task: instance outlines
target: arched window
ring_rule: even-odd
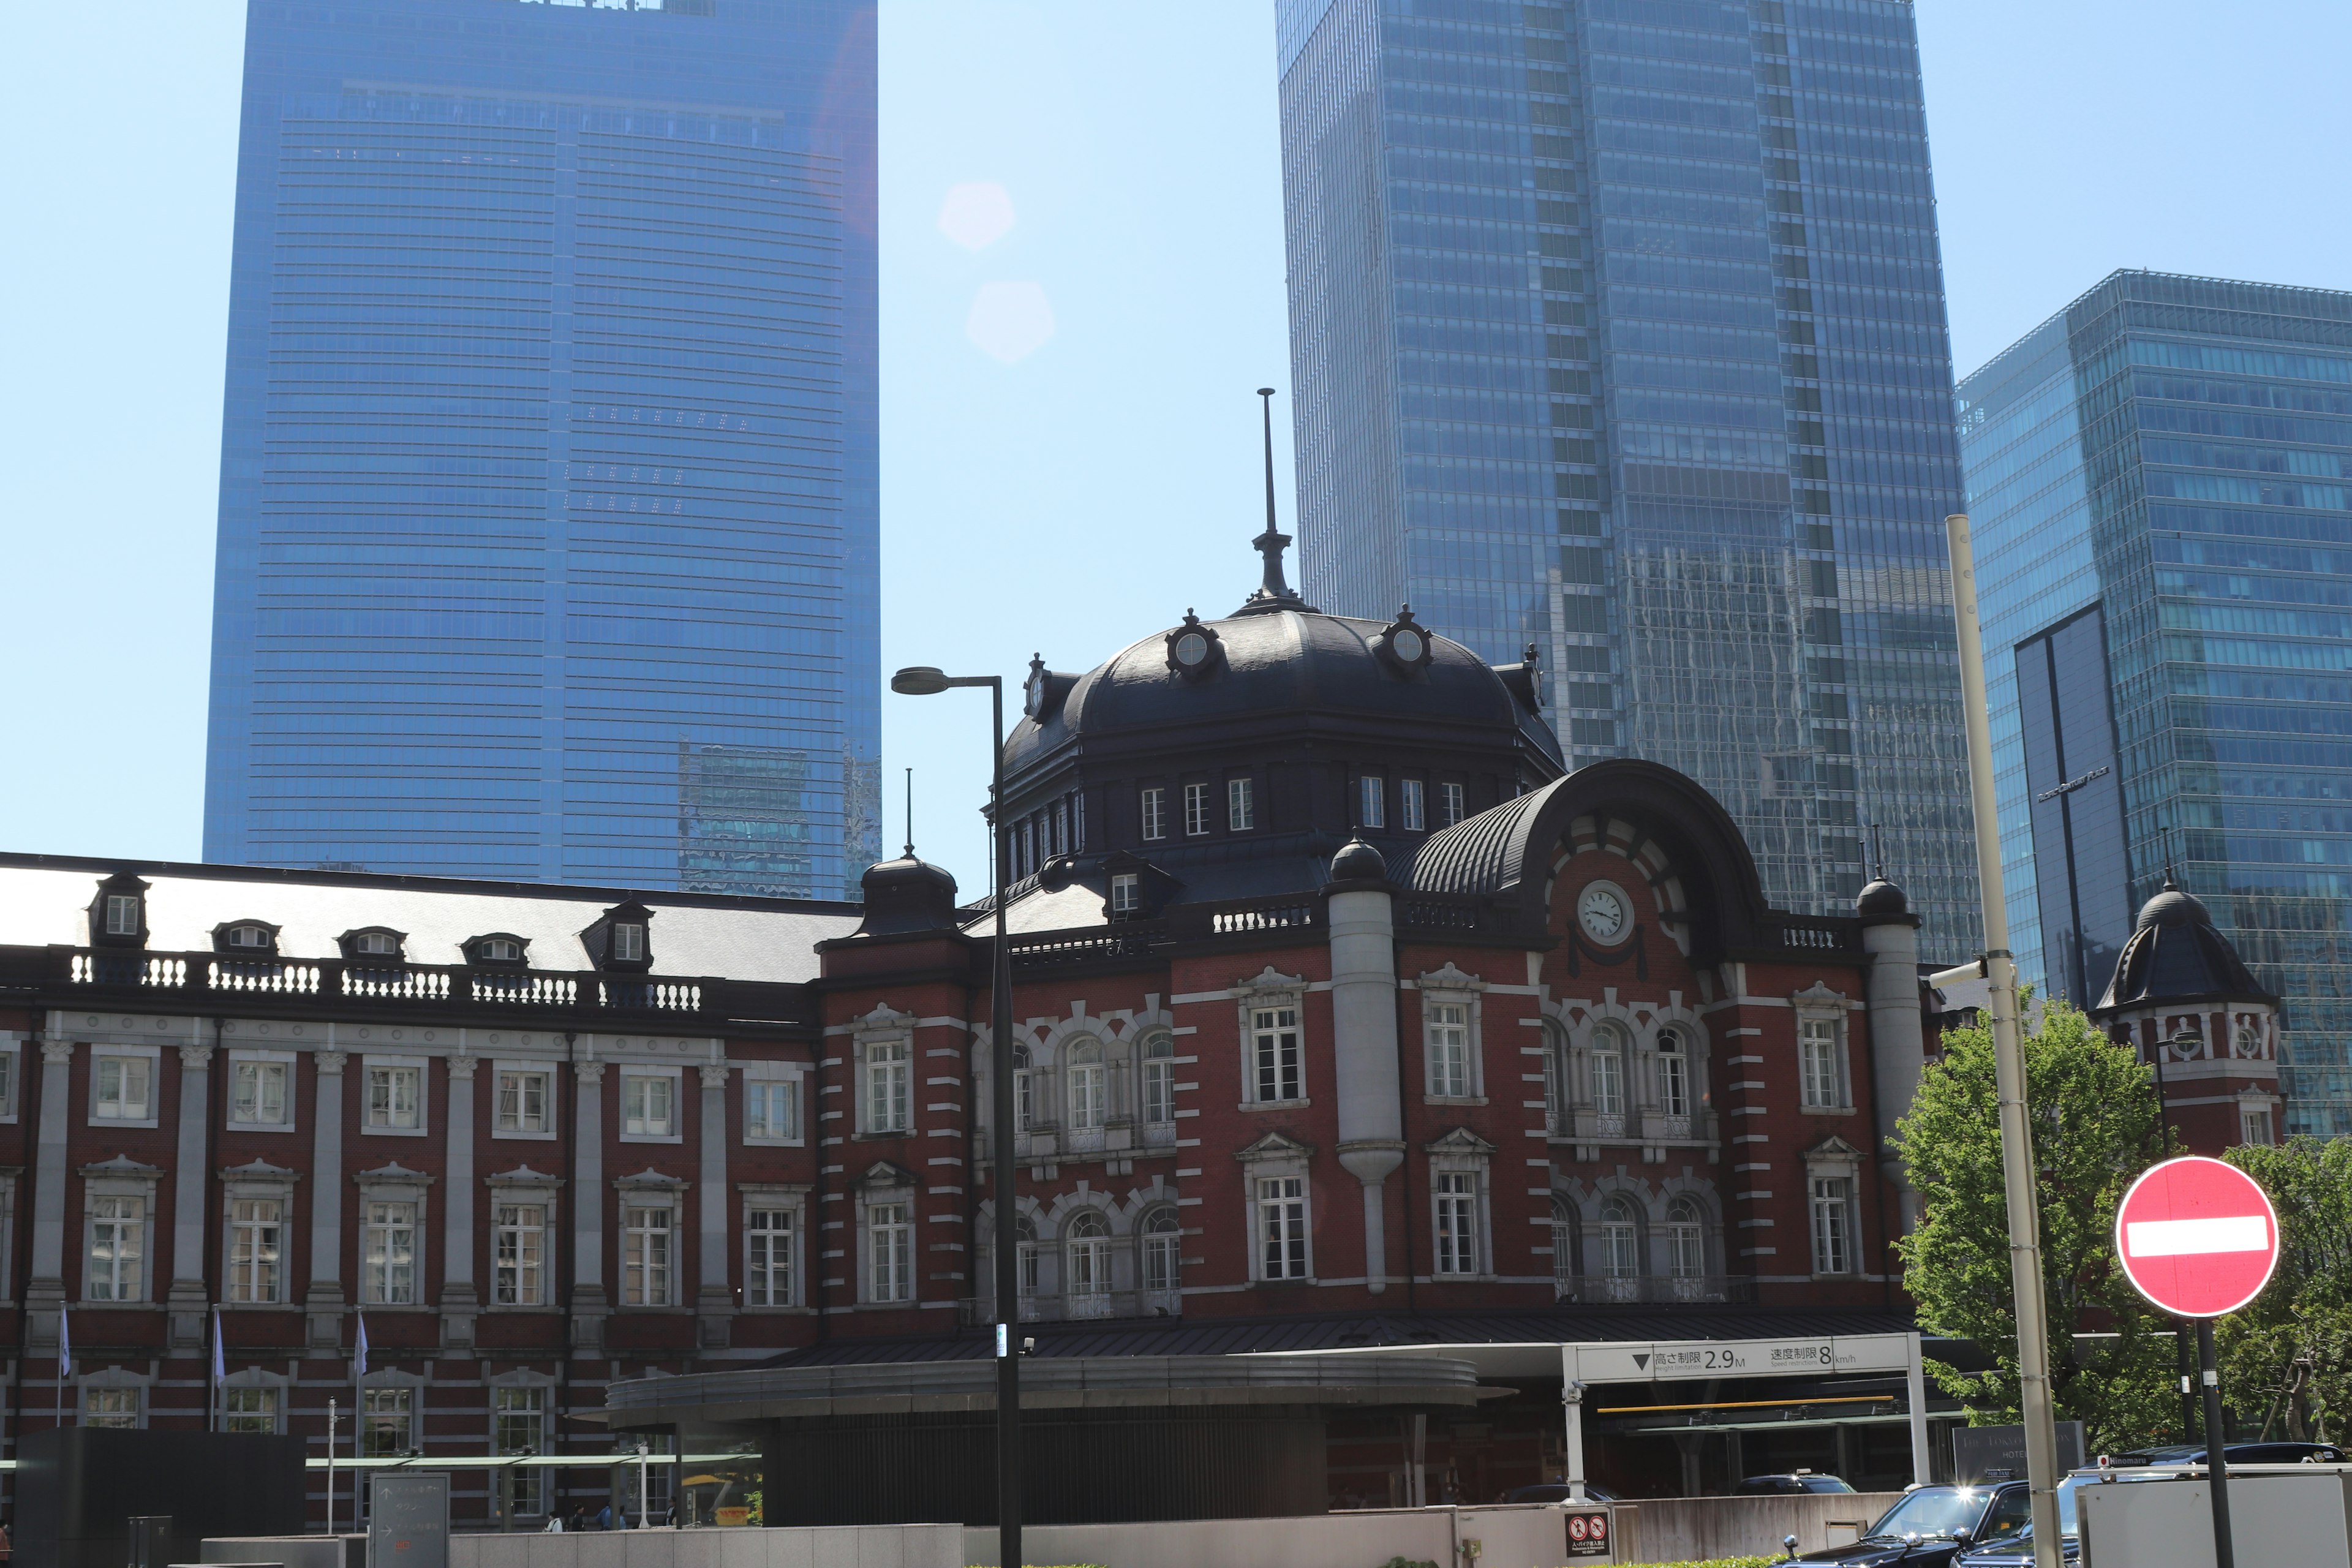
[[[1157,1299],[1150,1303],[1156,1310],[1171,1314],[1179,1310],[1176,1300],[1181,1286],[1181,1230],[1176,1209],[1163,1205],[1148,1213],[1140,1227],[1140,1273],[1145,1294]]]
[[[1567,1096],[1564,1091],[1565,1066],[1568,1059],[1565,1037],[1556,1024],[1547,1021],[1544,1030],[1543,1075],[1543,1092],[1548,1127],[1556,1134],[1567,1130]]]
[[[1016,1136],[1026,1136],[1034,1121],[1034,1078],[1030,1047],[1024,1044],[1016,1044],[1013,1051],[1013,1072],[1014,1130]]]
[[[1657,1105],[1660,1114],[1670,1117],[1687,1117],[1690,1106],[1690,1068],[1685,1039],[1679,1031],[1670,1028],[1661,1032],[1657,1041],[1656,1077]]]
[[[1703,1213],[1695,1199],[1685,1196],[1676,1198],[1669,1207],[1667,1221],[1667,1245],[1670,1271],[1675,1279],[1696,1279],[1706,1274]]]
[[[1107,1116],[1107,1079],[1101,1044],[1091,1039],[1077,1042],[1069,1052],[1067,1072],[1067,1126],[1074,1131],[1091,1131],[1102,1129]]]
[[[1601,1208],[1601,1260],[1604,1276],[1612,1280],[1636,1279],[1642,1275],[1637,1213],[1631,1199],[1622,1194],[1611,1196]]]
[[[1173,1078],[1173,1041],[1170,1035],[1161,1032],[1150,1037],[1142,1046],[1142,1118],[1148,1127],[1172,1126],[1175,1117]]]
[[[1592,1106],[1596,1114],[1606,1117],[1622,1116],[1625,1109],[1625,1036],[1612,1024],[1602,1024],[1593,1030],[1589,1058]]]
[[[1073,1215],[1065,1232],[1065,1290],[1070,1317],[1108,1316],[1111,1286],[1111,1244],[1108,1224],[1097,1211],[1083,1208]]]
[[[1572,1211],[1563,1199],[1554,1196],[1550,1207],[1550,1229],[1556,1296],[1564,1300],[1575,1297],[1578,1268],[1575,1226]]]
[[[1026,1316],[1032,1310],[1026,1303],[1038,1294],[1040,1280],[1040,1247],[1037,1226],[1032,1217],[1019,1215],[1016,1219],[1018,1294],[1024,1302],[1023,1311]]]

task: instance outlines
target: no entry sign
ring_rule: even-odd
[[[2279,1232],[2275,1212],[2262,1187],[2245,1173],[2221,1161],[2192,1155],[2162,1163],[2144,1173],[2131,1186],[2118,1208],[2116,1231],[2117,1253],[2132,1284],[2157,1307],[2181,1318],[2210,1319],[2234,1311],[2253,1300],[2269,1281],[2279,1254]]]

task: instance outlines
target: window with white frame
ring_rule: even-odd
[[[1426,786],[1423,781],[1414,778],[1405,778],[1400,780],[1400,825],[1407,832],[1419,832],[1426,829]]]
[[[1181,1291],[1181,1227],[1177,1209],[1164,1205],[1149,1211],[1139,1227],[1140,1277],[1145,1292],[1171,1297]]]
[[[364,1260],[362,1299],[371,1304],[412,1305],[417,1302],[416,1230],[417,1204],[409,1200],[373,1200],[366,1202],[363,1243]]]
[[[1611,1023],[1595,1027],[1588,1058],[1593,1110],[1601,1116],[1621,1116],[1625,1111],[1625,1036]]]
[[[1249,831],[1255,828],[1254,781],[1247,777],[1230,779],[1227,784],[1228,829],[1232,831]]]
[[[1013,1122],[1015,1137],[1026,1136],[1033,1127],[1036,1114],[1034,1064],[1030,1047],[1024,1043],[1016,1043],[1013,1052]]]
[[[1210,831],[1209,785],[1204,783],[1184,784],[1183,789],[1184,827],[1187,836],[1202,836]]]
[[[93,1082],[90,1114],[92,1120],[131,1122],[151,1121],[154,1117],[152,1097],[154,1060],[144,1055],[100,1053],[93,1057]]]
[[[1304,1098],[1303,1064],[1297,1009],[1294,1005],[1252,1008],[1251,1043],[1254,1099],[1260,1103],[1294,1101]]]
[[[1843,1275],[1853,1272],[1853,1183],[1845,1176],[1814,1176],[1810,1184],[1814,1271],[1822,1275]]]
[[[1358,823],[1360,826],[1370,828],[1385,827],[1385,781],[1383,776],[1367,773],[1360,777]]]
[[[1565,1037],[1556,1025],[1547,1019],[1543,1031],[1542,1068],[1544,1105],[1548,1126],[1556,1132],[1563,1128],[1568,1098],[1562,1083],[1568,1058]]]
[[[1149,1125],[1171,1124],[1175,1121],[1173,1038],[1166,1033],[1153,1033],[1143,1041],[1141,1082],[1143,1121]]]
[[[1832,1016],[1811,1016],[1800,1018],[1801,1088],[1803,1108],[1814,1110],[1843,1109],[1847,1105],[1839,1020]]]
[[[141,931],[141,898],[134,894],[109,894],[105,900],[104,921],[106,935],[121,937],[136,937]]]
[[[530,1068],[500,1068],[497,1075],[497,1131],[520,1135],[543,1134],[550,1131],[550,1103],[551,1072]]]
[[[623,1206],[624,1250],[623,1303],[627,1306],[661,1307],[672,1304],[675,1260],[675,1209],[667,1200],[658,1202],[625,1201]]]
[[[625,1072],[622,1076],[623,1127],[624,1135],[651,1138],[674,1138],[679,1135],[677,1117],[677,1079],[667,1071]]]
[[[617,921],[610,926],[610,959],[616,963],[638,963],[645,961],[646,943],[646,927],[642,923],[632,921]]]
[[[19,1048],[12,1043],[0,1042],[0,1120],[12,1121],[18,1115]]]
[[[1553,1277],[1557,1295],[1564,1298],[1574,1294],[1579,1270],[1576,1246],[1576,1230],[1572,1211],[1566,1202],[1556,1196],[1550,1202],[1550,1230]]]
[[[423,1068],[417,1065],[371,1064],[367,1068],[368,1085],[366,1124],[372,1130],[416,1131],[421,1125]]]
[[[400,938],[390,931],[362,931],[352,939],[352,951],[359,955],[368,957],[398,957],[401,952]]]
[[[799,1083],[796,1078],[785,1077],[764,1079],[747,1077],[743,1084],[744,1108],[744,1136],[747,1142],[772,1143],[797,1142],[800,1137]]]
[[[1016,1215],[1016,1295],[1023,1300],[1034,1298],[1039,1293],[1041,1282],[1041,1244],[1036,1224],[1030,1215]]]
[[[2250,1145],[2270,1145],[2273,1142],[2272,1117],[2269,1109],[2262,1107],[2242,1107],[2242,1142]]]
[[[1662,1114],[1672,1117],[1688,1116],[1690,1105],[1690,1069],[1684,1039],[1678,1030],[1667,1029],[1659,1034],[1655,1058],[1657,1106]]]
[[[1139,811],[1142,838],[1147,841],[1158,841],[1166,837],[1165,788],[1152,787],[1139,791]]]
[[[871,1203],[867,1207],[868,1300],[877,1303],[900,1303],[913,1300],[911,1204],[903,1200]]]
[[[140,1426],[142,1389],[136,1386],[106,1385],[84,1387],[81,1425],[88,1427],[133,1429]]]
[[[1442,1275],[1475,1275],[1479,1269],[1476,1179],[1472,1172],[1440,1172],[1433,1177],[1435,1271]]]
[[[1108,1111],[1108,1079],[1101,1044],[1093,1040],[1079,1040],[1070,1047],[1067,1071],[1067,1126],[1074,1131],[1098,1130],[1104,1126]]]
[[[1140,878],[1139,873],[1115,873],[1111,879],[1110,909],[1113,915],[1132,915],[1141,911]]]
[[[1471,1036],[1470,1007],[1462,1002],[1431,1003],[1425,1014],[1428,1094],[1439,1098],[1468,1098],[1474,1094],[1471,1063]]]
[[[546,1304],[547,1205],[543,1201],[500,1202],[494,1205],[492,1303],[499,1306],[530,1307]]]
[[[911,1069],[908,1043],[901,1038],[869,1042],[865,1048],[866,1088],[864,1132],[878,1134],[908,1131],[911,1126]]]
[[[1453,826],[1463,820],[1465,815],[1465,787],[1461,783],[1445,782],[1439,784],[1439,827]]]
[[[84,1297],[87,1300],[121,1302],[144,1300],[143,1259],[147,1202],[143,1196],[100,1194],[89,1199],[89,1233]]]
[[[288,1084],[290,1064],[281,1060],[239,1058],[231,1061],[231,1121],[244,1126],[281,1127],[288,1122]]]
[[[283,1201],[276,1197],[233,1197],[228,1204],[226,1247],[227,1299],[230,1302],[249,1304],[274,1303],[284,1300],[282,1257]]]
[[[1065,1295],[1073,1298],[1106,1298],[1111,1289],[1112,1246],[1108,1225],[1098,1212],[1083,1208],[1072,1215],[1065,1231]],[[1072,1301],[1073,1315],[1082,1315],[1087,1309],[1079,1301]]]
[[[362,1389],[361,1448],[363,1458],[395,1458],[407,1455],[415,1445],[415,1399],[412,1388],[396,1386],[378,1386]]]
[[[751,1208],[746,1215],[746,1246],[745,1295],[747,1305],[757,1307],[787,1307],[794,1304],[794,1214],[790,1208],[763,1206]]]
[[[1666,1238],[1669,1269],[1671,1277],[1681,1279],[1702,1278],[1706,1272],[1703,1212],[1696,1200],[1686,1195],[1678,1197],[1669,1205],[1666,1225]]]
[[[1256,1225],[1261,1279],[1270,1280],[1307,1279],[1309,1272],[1307,1195],[1306,1178],[1295,1175],[1260,1176],[1255,1183]]]
[[[1604,1277],[1613,1279],[1631,1279],[1642,1276],[1638,1215],[1631,1199],[1621,1194],[1612,1195],[1601,1206],[1600,1222],[1601,1264]]]
[[[223,1393],[225,1430],[233,1433],[273,1435],[278,1431],[281,1404],[280,1390],[274,1385],[248,1385],[227,1386]]]
[[[547,1452],[545,1389],[534,1386],[501,1386],[493,1391],[493,1447],[501,1455],[541,1454]],[[512,1507],[516,1515],[535,1515],[545,1511],[544,1471],[538,1467],[520,1466],[511,1468]]]

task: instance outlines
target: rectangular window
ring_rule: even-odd
[[[230,1203],[227,1244],[227,1299],[241,1303],[273,1303],[282,1300],[281,1245],[282,1205],[278,1199],[235,1199]]]
[[[370,1202],[366,1206],[363,1299],[372,1303],[398,1305],[416,1302],[415,1205],[408,1202]]]
[[[1249,778],[1239,778],[1227,781],[1228,828],[1232,831],[1255,830],[1254,781]]]
[[[414,1394],[412,1389],[375,1387],[362,1390],[363,1404],[361,1445],[363,1457],[395,1458],[406,1455],[414,1446]]]
[[[151,1090],[152,1062],[146,1057],[99,1056],[94,1060],[93,1117],[99,1120],[144,1121],[152,1119]]]
[[[898,1302],[912,1300],[911,1224],[909,1205],[902,1203],[878,1204],[869,1208],[869,1300],[876,1302]]]
[[[1147,841],[1157,841],[1164,838],[1166,835],[1164,787],[1144,788],[1140,793],[1141,837]]]
[[[140,933],[140,899],[134,895],[108,895],[105,907],[105,927],[107,935],[134,937]]]
[[[1435,1177],[1434,1220],[1436,1270],[1439,1274],[1471,1275],[1478,1273],[1475,1179],[1472,1173],[1441,1173]]]
[[[1425,784],[1420,779],[1406,778],[1400,781],[1401,826],[1406,832],[1425,831],[1426,822]]]
[[[642,962],[645,957],[645,926],[633,922],[617,922],[611,927],[611,959],[615,962],[632,963]]]
[[[902,1132],[911,1128],[909,1047],[903,1041],[879,1041],[867,1047],[866,1131],[870,1133]]]
[[[503,1455],[547,1452],[544,1389],[535,1387],[501,1387],[493,1391],[493,1440],[497,1452]],[[519,1466],[512,1468],[512,1509],[517,1515],[533,1515],[544,1512],[544,1471],[536,1467]]]
[[[241,1386],[224,1389],[225,1424],[227,1432],[271,1435],[277,1433],[279,1405],[279,1390],[270,1386]]]
[[[2273,1142],[2271,1111],[2265,1109],[2246,1109],[2242,1111],[2242,1142],[2249,1145],[2268,1145]]]
[[[1815,1273],[1825,1275],[1841,1275],[1852,1272],[1850,1218],[1850,1183],[1841,1178],[1822,1178],[1811,1182],[1811,1205]]]
[[[1113,876],[1111,889],[1111,912],[1115,915],[1132,915],[1140,911],[1141,906],[1139,873],[1119,873]]]
[[[1209,800],[1209,786],[1204,784],[1189,784],[1183,786],[1184,828],[1187,836],[1202,836],[1210,832]]]
[[[754,1209],[748,1214],[746,1226],[748,1252],[745,1291],[748,1305],[758,1307],[785,1307],[793,1304],[793,1230],[792,1211],[782,1209]]]
[[[1360,777],[1359,826],[1372,828],[1385,827],[1385,781],[1381,776],[1367,774]]]
[[[17,1053],[7,1050],[0,1050],[0,1116],[14,1117],[17,1112]]]
[[[747,1079],[744,1086],[744,1127],[746,1139],[772,1142],[789,1141],[799,1137],[798,1081],[793,1079]]]
[[[1439,827],[1453,826],[1465,819],[1465,786],[1458,783],[1441,783],[1440,787],[1440,808]]]
[[[623,1303],[629,1306],[656,1307],[670,1305],[673,1263],[673,1210],[667,1205],[626,1205],[624,1209],[625,1247]]]
[[[508,1132],[540,1133],[548,1131],[549,1073],[525,1070],[501,1070],[498,1076],[498,1130]]]
[[[1306,1184],[1302,1176],[1261,1177],[1256,1184],[1262,1279],[1273,1280],[1307,1278],[1308,1264]]]
[[[675,1112],[676,1079],[665,1075],[640,1073],[623,1075],[624,1131],[635,1135],[668,1137],[678,1133]]]
[[[1303,1070],[1297,1009],[1293,1007],[1258,1008],[1253,1011],[1254,1087],[1256,1100],[1263,1103],[1303,1099]]]
[[[544,1304],[544,1266],[546,1245],[546,1205],[517,1203],[497,1205],[494,1218],[493,1304],[504,1306],[536,1306]]]
[[[1808,1109],[1842,1109],[1845,1105],[1837,1022],[1833,1018],[1804,1018],[1801,1024],[1801,1060],[1802,1105]]]
[[[1431,1096],[1445,1098],[1467,1098],[1473,1094],[1470,1063],[1468,1007],[1456,1004],[1441,1004],[1431,1007],[1426,1020],[1429,1089]]]
[[[1173,1062],[1164,1058],[1147,1058],[1143,1065],[1142,1099],[1144,1121],[1150,1125],[1171,1123],[1176,1119],[1173,1097]]]
[[[141,1390],[136,1387],[93,1387],[85,1389],[82,1425],[92,1427],[119,1428],[136,1428],[139,1425]]]
[[[1067,811],[1066,801],[1056,803],[1051,815],[1051,854],[1057,857],[1067,851]]]
[[[377,1066],[369,1068],[367,1126],[400,1130],[414,1130],[420,1126],[421,1084],[422,1069],[414,1066]]]
[[[1621,1050],[1597,1041],[1590,1058],[1593,1108],[1596,1113],[1606,1116],[1622,1115],[1624,1110],[1623,1059]]]
[[[92,1199],[89,1266],[84,1299],[94,1301],[134,1301],[144,1300],[142,1270],[144,1198],[138,1196],[99,1196]]]
[[[240,1060],[233,1063],[232,1120],[238,1124],[281,1126],[286,1122],[288,1063]]]

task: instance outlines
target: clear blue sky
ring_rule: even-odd
[[[1230,610],[1253,584],[1259,495],[1255,386],[1287,384],[1271,0],[1202,0],[1175,7],[1116,1],[881,0],[884,658],[1020,676],[1032,651],[1076,670],[1181,616]],[[0,70],[11,153],[0,180],[0,328],[4,636],[11,665],[0,757],[0,848],[191,858],[198,853],[211,566],[242,8],[215,0],[117,0],[117,4],[0,5]],[[2352,6],[2293,0],[2189,5],[2179,0],[1922,0],[1921,22],[1957,365],[1970,370],[2118,265],[2352,289],[2352,211],[2343,168],[2352,120],[2340,62],[2352,56]],[[918,846],[973,889],[985,879],[983,701],[885,698],[891,845],[899,839],[900,769],[915,767]]]

